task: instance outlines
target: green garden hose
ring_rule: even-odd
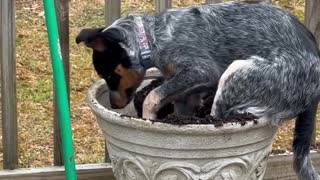
[[[69,106],[67,94],[66,84],[61,54],[57,22],[55,10],[54,0],[43,0],[44,10],[48,36],[52,67],[53,71],[54,81],[57,100],[57,105],[58,115],[60,123],[61,135],[63,153],[63,157],[65,169],[66,180],[75,180],[77,179],[75,167],[74,151],[73,149],[72,134],[70,118]]]

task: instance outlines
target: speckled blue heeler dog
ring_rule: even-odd
[[[165,83],[151,92],[144,101],[143,114],[144,118],[154,119],[158,110],[167,103],[174,102],[176,113],[191,115],[194,108],[200,102],[199,98],[201,93],[213,88],[217,89],[212,108],[211,115],[222,118],[234,113],[251,113],[260,118],[267,118],[272,125],[278,125],[283,121],[297,117],[293,147],[295,170],[300,180],[311,180],[320,179],[311,162],[309,155],[310,141],[315,122],[315,116],[320,93],[320,54],[313,36],[296,18],[281,9],[270,4],[246,2],[233,2],[169,10],[156,14],[149,14],[141,16],[130,16],[120,19],[107,28],[83,29],[76,39],[77,43],[83,42],[89,47],[93,49],[93,64],[98,74],[105,79],[110,89],[110,100],[112,108],[123,108],[130,102],[137,88],[142,81],[146,70],[151,67],[157,67],[167,79]]]

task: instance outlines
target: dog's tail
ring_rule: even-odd
[[[294,139],[293,143],[294,163],[294,168],[300,180],[319,180],[320,178],[318,174],[312,164],[310,157],[310,152],[309,154],[313,131],[315,126],[315,119],[317,108],[317,103],[315,103],[315,104],[304,112],[299,115],[298,116],[296,120]]]

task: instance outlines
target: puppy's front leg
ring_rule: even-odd
[[[162,85],[156,88],[148,94],[143,104],[143,118],[148,119],[157,119],[156,115],[160,108],[169,103],[177,101],[187,97],[193,94],[196,94],[205,91],[209,89],[213,86],[209,79],[205,74],[198,71],[194,71],[189,69],[188,70],[182,71],[174,76],[170,79],[162,84]]]
[[[161,103],[164,98],[164,94],[163,96],[159,91],[160,87],[158,87],[153,90],[148,94],[143,103],[143,111],[142,109],[143,114],[143,118],[153,120],[157,118],[157,113],[163,105]]]

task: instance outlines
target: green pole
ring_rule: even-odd
[[[66,180],[75,180],[77,179],[76,175],[74,155],[72,137],[72,136],[69,107],[65,78],[59,40],[58,28],[57,23],[55,9],[54,0],[43,0],[45,15],[48,36],[50,52],[53,71],[54,81],[55,85],[55,89],[57,96],[57,107],[60,124],[63,154],[63,157],[65,169]]]

